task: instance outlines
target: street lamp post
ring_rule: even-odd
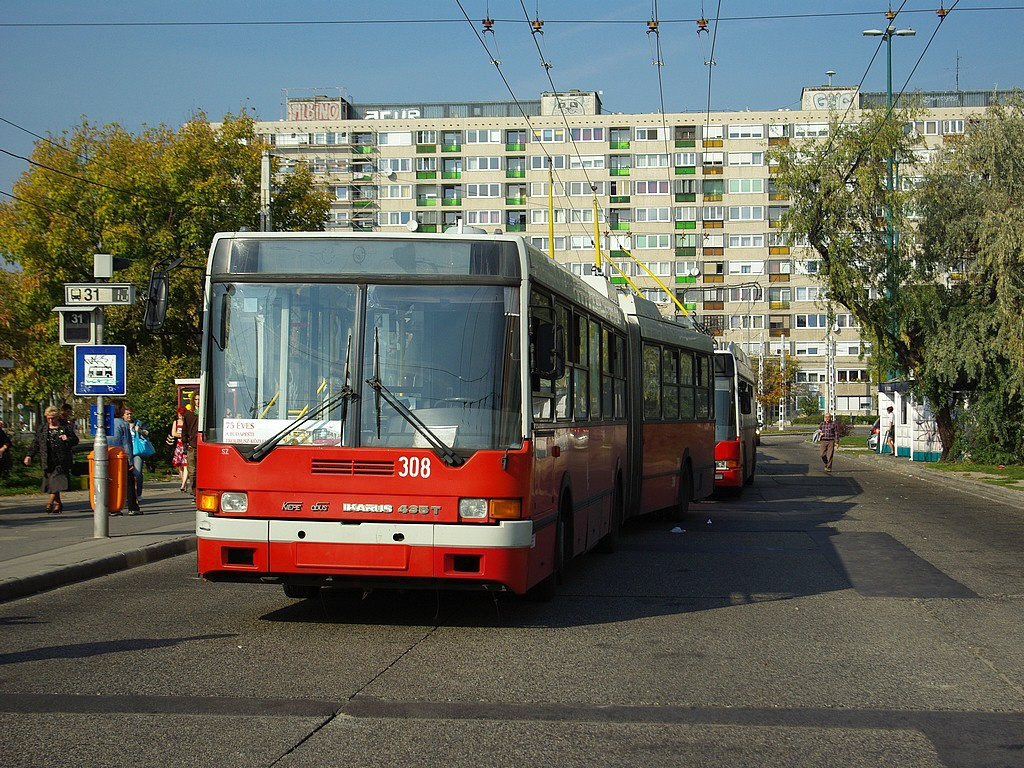
[[[896,236],[892,220],[891,196],[894,189],[894,160],[891,147],[887,159],[887,189],[889,199],[886,204],[886,251],[887,255],[886,270],[886,297],[890,324],[894,339],[898,331],[898,325],[893,306],[893,302],[896,290],[895,280]],[[862,31],[864,36],[881,36],[886,43],[887,53],[887,107],[886,120],[893,110],[891,41],[894,36],[913,36],[917,33],[912,29],[897,29],[892,24],[896,14],[890,10],[886,14],[888,22],[885,30],[870,29]]]

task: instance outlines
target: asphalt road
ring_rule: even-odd
[[[278,587],[202,583],[194,575],[194,556],[183,556],[0,605],[0,766],[388,766],[442,764],[449,766],[1024,766],[1024,579],[1024,505],[1008,493],[932,484],[907,474],[907,462],[839,451],[833,475],[822,474],[814,446],[796,437],[766,437],[761,450],[758,479],[742,496],[696,505],[685,527],[651,520],[630,528],[613,555],[590,555],[575,562],[558,597],[550,604],[457,593],[374,593],[359,603],[337,595],[309,601],[289,601]]]

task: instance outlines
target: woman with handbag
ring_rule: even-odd
[[[40,455],[43,474],[41,490],[49,495],[46,510],[47,514],[59,514],[63,508],[60,493],[68,489],[73,447],[78,444],[78,437],[68,425],[62,423],[56,406],[50,405],[44,411],[45,422],[38,429],[24,459],[24,464],[28,466],[36,454]]]
[[[174,446],[171,463],[178,470],[180,483],[180,492],[189,493],[188,484],[187,455],[183,437],[184,423],[184,408],[178,407],[176,418],[172,424],[167,439],[167,444]]]
[[[133,422],[133,411],[130,405],[124,405],[123,419],[130,425],[133,445],[133,464],[136,499],[141,501],[143,490],[143,478],[144,460],[155,453],[155,449],[148,437],[149,431],[143,426],[141,421],[137,420]]]

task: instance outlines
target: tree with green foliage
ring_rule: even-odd
[[[917,196],[921,261],[933,264],[950,276],[944,285],[934,288],[943,298],[933,303],[934,323],[941,330],[925,339],[925,355],[929,363],[924,375],[941,386],[962,392],[968,405],[960,411],[956,449],[978,461],[997,463],[1024,461],[1024,171],[1024,97],[1018,94],[1007,104],[989,107],[983,119],[970,121],[963,136],[944,151],[926,171]]]
[[[769,415],[778,412],[779,406],[783,399],[788,399],[792,393],[797,374],[800,369],[799,362],[790,357],[786,358],[784,371],[780,358],[773,356],[767,356],[762,358],[754,357],[751,362],[754,372],[755,380],[758,384],[757,399],[767,424],[769,420]],[[760,370],[762,363],[764,367],[763,374]]]
[[[771,149],[768,157],[779,166],[774,177],[778,190],[793,202],[782,222],[793,239],[806,241],[820,259],[818,276],[831,300],[850,310],[871,342],[874,362],[879,369],[913,379],[916,392],[929,400],[936,418],[945,457],[954,438],[953,409],[957,401],[956,393],[940,379],[928,374],[927,341],[940,329],[945,299],[938,279],[942,269],[936,263],[919,258],[915,228],[911,226],[912,194],[889,182],[890,175],[920,162],[915,152],[919,139],[904,128],[915,116],[909,109],[893,113],[881,109],[865,111],[857,122],[832,118],[828,137]]]
[[[252,117],[229,115],[216,127],[200,114],[176,131],[163,126],[132,133],[115,124],[100,127],[84,122],[59,136],[38,141],[30,159],[31,167],[16,184],[12,201],[0,204],[0,255],[21,270],[4,274],[0,282],[0,356],[16,363],[3,382],[4,389],[31,403],[70,399],[72,371],[71,350],[57,345],[57,317],[50,309],[63,303],[63,283],[93,282],[93,254],[106,252],[128,260],[129,266],[114,277],[116,281],[134,283],[143,296],[153,266],[183,258],[181,267],[171,272],[169,309],[164,330],[156,336],[143,329],[144,301],[130,307],[106,307],[104,342],[127,345],[129,396],[136,400],[156,384],[161,386],[153,401],[165,403],[171,411],[136,409],[148,422],[169,422],[174,402],[173,378],[198,375],[203,272],[209,245],[215,232],[259,228],[261,142],[257,138]],[[285,176],[275,194],[273,218],[280,229],[321,230],[330,206],[326,193],[317,190],[307,168]]]

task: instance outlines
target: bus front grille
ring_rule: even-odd
[[[314,459],[312,462],[311,471],[313,475],[375,476],[387,477],[394,476],[394,463],[390,461],[371,461],[350,459],[342,460]]]

